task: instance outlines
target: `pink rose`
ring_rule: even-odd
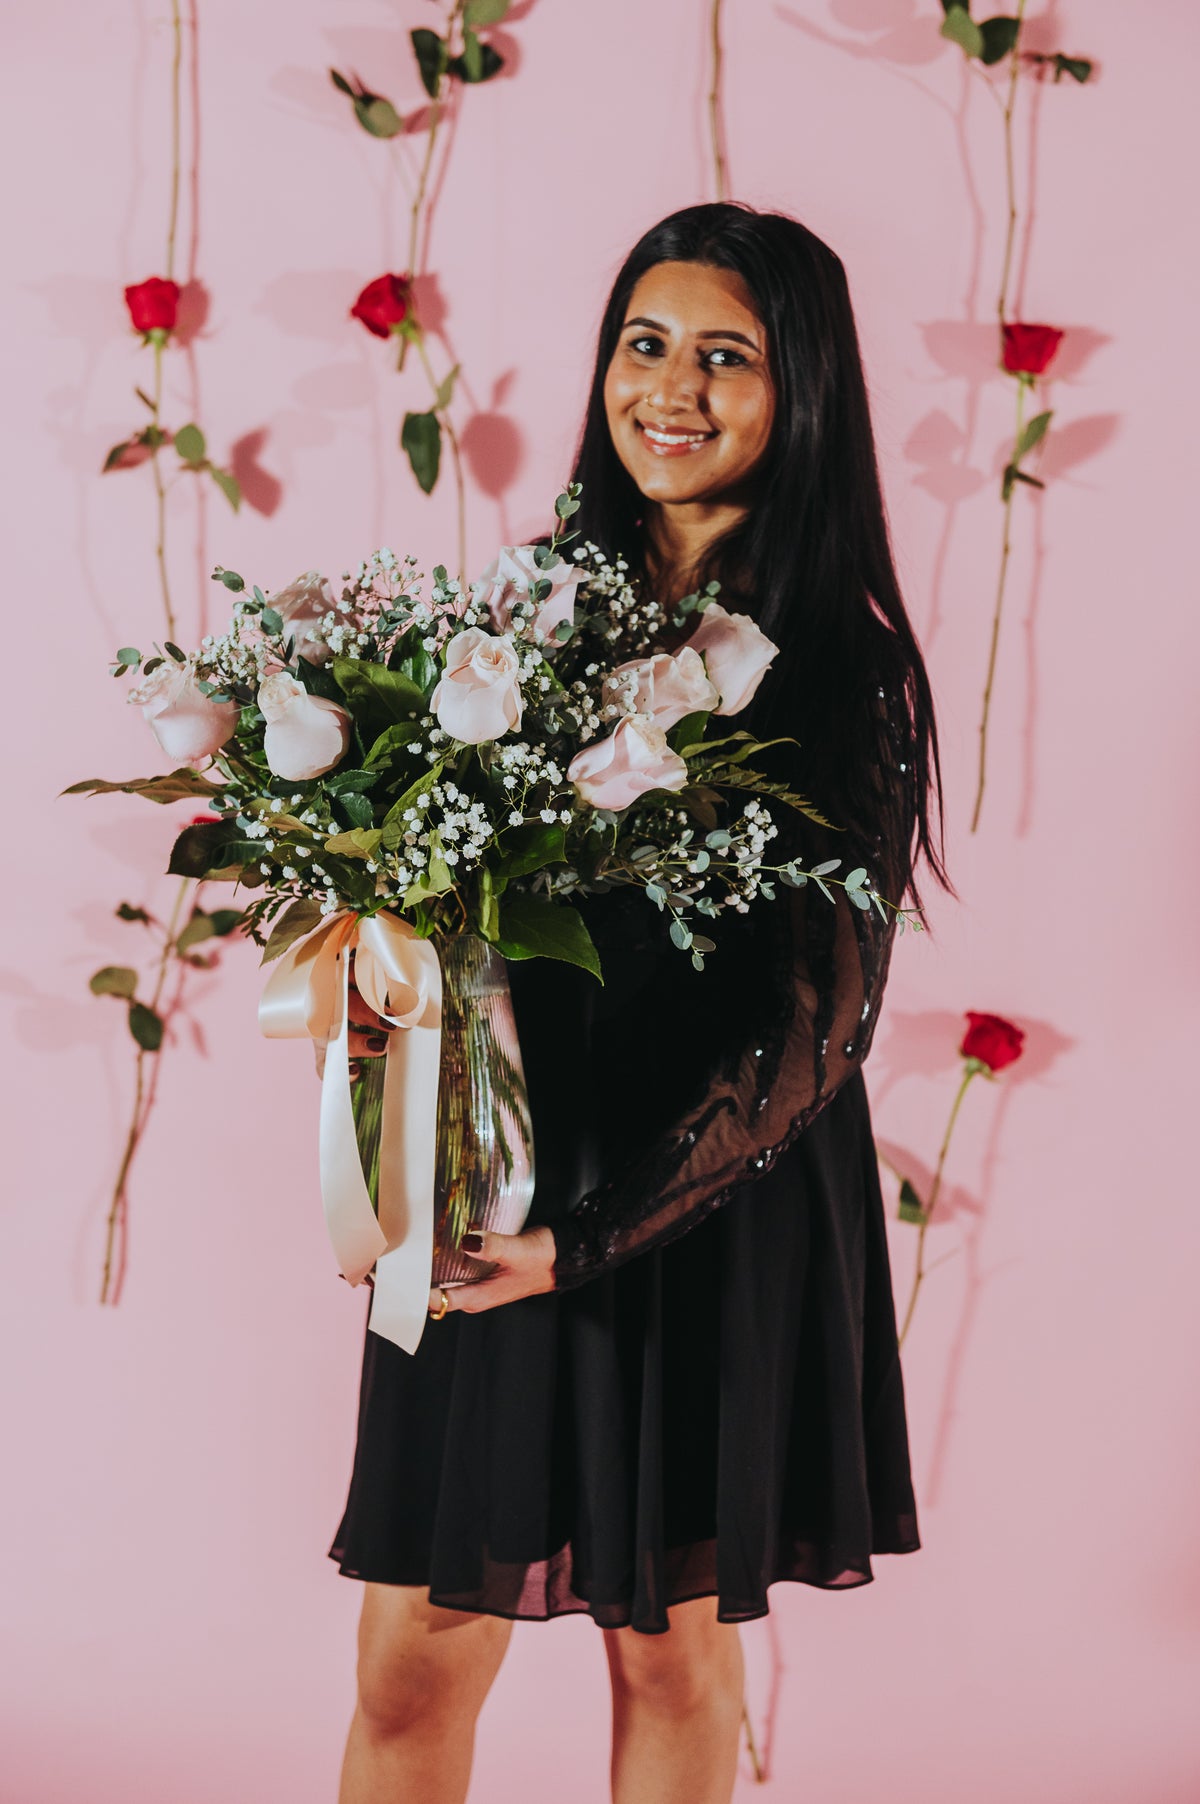
[[[213,755],[234,732],[240,711],[237,702],[215,702],[200,690],[193,666],[168,658],[130,692],[129,701],[138,704],[163,750],[172,758],[191,762]]]
[[[688,645],[675,654],[663,652],[617,666],[604,682],[605,700],[612,702],[630,701],[636,713],[648,715],[661,730],[667,731],[691,712],[716,710],[721,694],[710,680],[699,652]]]
[[[572,759],[567,772],[582,799],[598,809],[621,811],[653,789],[679,790],[687,783],[687,763],[667,746],[665,731],[644,715],[630,715],[620,721],[611,735],[588,745]]]
[[[269,597],[269,604],[283,619],[286,635],[292,642],[296,654],[315,665],[327,664],[333,655],[319,628],[324,617],[337,607],[328,579],[311,569],[286,587]]]
[[[779,649],[748,616],[729,612],[715,602],[709,602],[688,642],[695,651],[703,654],[708,675],[721,693],[721,703],[714,711],[722,716],[736,714],[749,703]]]
[[[532,626],[543,639],[552,640],[559,623],[573,621],[576,591],[585,573],[560,557],[545,570],[539,569],[534,560],[534,546],[504,548],[473,586],[473,599],[486,605],[497,632],[507,632],[512,626],[512,610],[515,603],[526,599],[533,586],[544,579],[550,581],[552,589],[533,617]]]
[[[468,628],[451,638],[446,648],[444,674],[431,695],[430,704],[443,730],[464,744],[479,744],[496,739],[520,725],[524,706],[519,683],[519,660],[511,638],[495,636],[478,627]]]
[[[264,750],[269,768],[277,776],[291,781],[315,779],[330,770],[344,757],[350,738],[350,716],[344,708],[331,700],[308,693],[300,682],[281,670],[265,677],[258,690],[257,703],[267,722],[264,738]]]

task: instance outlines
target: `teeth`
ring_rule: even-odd
[[[710,435],[706,433],[689,434],[661,432],[644,425],[643,430],[646,436],[654,442],[664,445],[671,446],[682,444],[696,444],[705,442]]]

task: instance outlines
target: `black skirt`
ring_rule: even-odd
[[[721,1621],[740,1622],[766,1614],[768,1586],[783,1579],[833,1589],[870,1582],[872,1554],[916,1551],[919,1543],[884,1215],[865,1084],[858,1070],[768,1170],[683,1234],[578,1287],[428,1324],[415,1356],[366,1332],[354,1462],[347,1504],[329,1555],[346,1577],[426,1588],[433,1603],[532,1621],[586,1611],[602,1626],[663,1632],[672,1603],[713,1595]],[[592,980],[547,960],[512,967],[514,1000],[530,1095],[538,1179],[530,1223],[552,1221],[596,1174],[581,1169],[572,1052],[594,1011]],[[630,1108],[664,1067],[648,1035],[631,1048]]]

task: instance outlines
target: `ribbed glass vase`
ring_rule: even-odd
[[[484,1278],[492,1268],[466,1258],[459,1251],[462,1234],[471,1224],[502,1233],[518,1233],[528,1215],[534,1184],[532,1128],[505,958],[477,935],[462,935],[437,941],[442,969],[443,996],[436,1152],[433,1285],[454,1285]],[[377,1193],[384,1058],[363,1059],[352,1091],[360,1153],[373,1200]]]

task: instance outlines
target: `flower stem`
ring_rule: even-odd
[[[1015,14],[1016,32],[1011,52],[1007,92],[1003,111],[1007,210],[1006,240],[997,309],[1001,329],[1007,317],[1007,295],[1013,256],[1018,215],[1016,201],[1013,138],[1013,122],[1020,70],[1020,34],[1027,0],[1018,0]]]
[[[722,145],[721,116],[721,85],[723,69],[723,56],[720,31],[722,0],[712,0],[710,19],[711,81],[708,97],[709,126],[715,174],[716,200],[723,202],[728,198],[728,185],[727,168]]]
[[[156,556],[162,601],[166,619],[167,637],[174,639],[176,630],[169,581],[166,551],[166,492],[160,460],[160,445],[155,438],[151,448],[151,462],[156,498]],[[152,423],[156,433],[160,428],[163,370],[163,345],[156,339],[153,345],[154,362],[153,411]]]
[[[1004,508],[1001,560],[993,616],[987,672],[981,713],[977,786],[970,831],[976,831],[980,818],[986,778],[987,735],[991,700],[996,665],[1002,610],[1011,550],[1011,531],[1013,502],[1017,484],[1010,478]],[[1017,410],[1013,462],[1016,463],[1023,427],[1024,403],[1027,383],[1024,379],[1017,379]]]
[[[755,1782],[760,1784],[766,1781],[766,1773],[761,1760],[753,1730],[748,1704],[743,1701],[742,1723]]]
[[[109,1301],[118,1236],[123,1240],[127,1218],[127,1181],[147,1119],[147,1059],[159,1056],[138,1044],[135,1066],[135,1089],[130,1121],[123,1152],[113,1190],[106,1228],[106,1240],[100,1303]],[[175,952],[181,910],[193,880],[184,877],[176,894],[156,967],[154,986],[149,1006],[157,1014],[170,964]]]
[[[425,146],[416,187],[410,209],[410,226],[406,274],[410,281],[418,274],[421,262],[422,216],[425,207],[439,130],[444,110],[443,85],[447,78],[444,74],[438,80],[436,93],[431,99]],[[465,6],[465,0],[454,0],[447,19],[445,40],[448,54],[452,49],[453,39]],[[401,340],[397,363],[398,370],[403,370],[409,340]]]
[[[172,0],[172,26],[173,40],[171,86],[171,135],[172,159],[165,275],[168,280],[173,280],[178,217],[181,171],[180,141],[181,137],[181,96],[182,26],[179,0]]]
[[[428,355],[423,336],[418,336],[416,341],[419,357],[433,393],[435,404],[434,411],[446,435],[450,448],[456,491],[459,580],[466,582],[466,500],[464,475],[459,444],[448,410],[437,405],[439,384]]]
[[[981,1068],[975,1063],[969,1063],[963,1074],[951,1111],[939,1153],[934,1177],[919,1229],[915,1272],[902,1327],[898,1337],[898,1345],[902,1347],[913,1315],[920,1286],[926,1274],[924,1259],[926,1233],[938,1199],[948,1150],[962,1100],[971,1081]]]

